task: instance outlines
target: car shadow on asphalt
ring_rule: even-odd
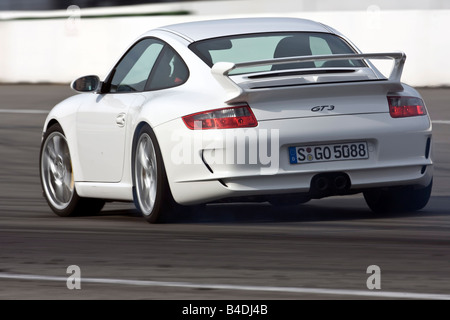
[[[187,224],[210,223],[226,224],[231,223],[257,223],[335,221],[396,218],[416,217],[434,215],[450,215],[450,197],[444,196],[433,196],[427,206],[423,209],[416,212],[384,213],[374,213],[367,207],[363,198],[351,197],[353,198],[339,197],[329,198],[321,200],[313,200],[305,204],[292,206],[273,206],[268,203],[230,203],[210,204],[202,206],[186,207],[173,213],[164,213],[161,219],[161,223],[175,224],[180,223]],[[141,215],[136,209],[116,210],[109,210],[106,207],[100,214],[101,217],[113,216],[126,216],[132,219],[143,219]]]

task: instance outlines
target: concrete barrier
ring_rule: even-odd
[[[280,13],[248,13],[236,14],[237,10],[224,10],[225,14],[218,15],[204,14],[151,15],[137,16],[121,7],[122,14],[112,14],[108,11],[108,17],[100,17],[105,15],[105,9],[97,9],[89,11],[90,16],[86,16],[74,6],[66,12],[28,13],[3,13],[0,18],[0,82],[7,83],[68,83],[80,75],[96,74],[104,78],[114,63],[139,35],[150,29],[164,25],[186,21],[255,16],[284,16],[311,19],[331,26],[346,35],[364,52],[405,51],[407,58],[402,80],[412,86],[450,86],[450,60],[446,58],[450,45],[446,33],[450,28],[450,10],[381,10],[376,6],[369,6],[366,10],[348,11],[311,11]],[[152,7],[156,12],[178,12],[183,7],[159,5]]]

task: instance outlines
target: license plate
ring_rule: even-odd
[[[349,160],[364,159],[368,159],[369,157],[367,142],[355,142],[353,143],[323,145],[315,145],[307,146],[289,147],[289,156],[291,164],[299,164],[319,162]]]

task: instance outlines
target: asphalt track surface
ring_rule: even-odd
[[[165,224],[149,225],[137,212],[131,203],[108,203],[98,217],[60,218],[52,213],[43,198],[38,175],[38,158],[42,127],[47,112],[54,104],[74,93],[66,86],[48,85],[0,85],[0,299],[102,299],[227,300],[386,299],[450,299],[450,89],[421,89],[433,121],[435,174],[432,197],[427,207],[419,212],[393,215],[376,215],[370,212],[361,195],[316,200],[301,206],[274,208],[267,204],[232,204],[210,205],[201,210],[173,218]],[[81,270],[81,289],[68,290],[66,283],[70,275],[66,268],[76,264]],[[366,270],[371,265],[379,266],[381,289],[368,290],[367,281],[372,274]]]

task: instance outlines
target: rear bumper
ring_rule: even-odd
[[[426,166],[411,166],[384,168],[364,169],[355,170],[348,168],[345,170],[325,170],[314,172],[295,173],[281,174],[268,176],[238,177],[222,179],[223,183],[231,190],[237,192],[251,192],[257,190],[254,194],[293,193],[297,192],[301,193],[310,191],[311,182],[314,176],[320,173],[334,173],[343,172],[349,176],[351,183],[350,190],[359,190],[378,187],[410,185],[427,186],[431,180],[433,173],[433,169],[431,165]]]
[[[401,119],[392,119],[387,113],[262,121],[256,129],[191,131],[184,127],[180,119],[167,123],[155,129],[158,139],[165,140],[160,144],[171,190],[175,200],[181,204],[192,204],[217,200],[230,197],[298,193],[309,192],[313,177],[320,173],[335,172],[345,173],[350,178],[351,186],[350,191],[355,192],[369,188],[408,185],[427,186],[432,178],[433,174],[431,122],[427,116]],[[369,159],[301,164],[290,165],[288,148],[292,146],[353,142],[356,141],[367,141],[369,148]]]

